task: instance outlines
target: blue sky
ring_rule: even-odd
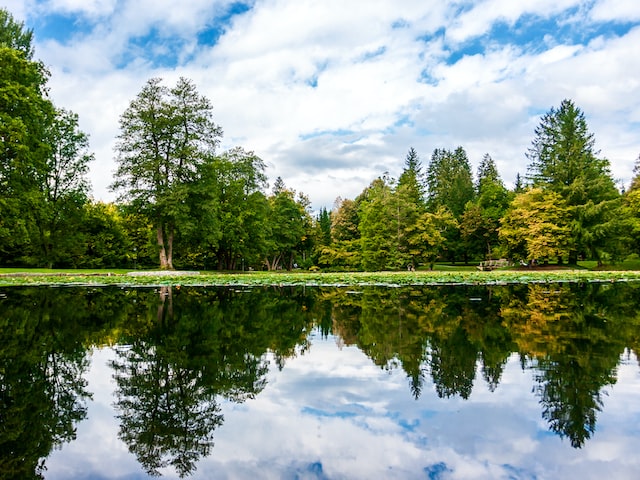
[[[426,165],[434,149],[465,147],[474,168],[486,152],[493,157],[506,184],[512,184],[517,173],[526,174],[526,153],[541,115],[568,97],[583,110],[602,156],[610,160],[614,177],[628,185],[640,147],[640,55],[640,3],[627,0],[487,0],[483,1],[367,0],[255,0],[251,1],[199,0],[178,3],[167,0],[4,0],[2,5],[35,32],[36,56],[49,66],[51,95],[57,105],[78,112],[82,127],[89,135],[96,158],[90,173],[96,199],[113,200],[108,188],[115,167],[113,150],[120,115],[150,77],[161,77],[170,85],[181,75],[192,79],[213,104],[215,119],[224,129],[223,150],[238,145],[255,152],[268,164],[268,177],[282,176],[288,186],[308,195],[314,207],[331,207],[336,197],[352,198],[383,172],[398,177],[409,147],[415,148]]]

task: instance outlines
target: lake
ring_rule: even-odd
[[[481,286],[216,288],[194,287],[13,287],[0,289],[0,479],[101,479],[192,478],[393,479],[503,478],[507,479],[638,478],[640,469],[637,446],[640,436],[640,282]]]

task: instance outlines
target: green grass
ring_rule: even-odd
[[[22,273],[29,274],[83,274],[87,275],[100,274],[125,274],[131,271],[130,269],[59,269],[37,268],[25,268],[15,267],[13,268],[0,268],[0,274],[18,274]]]
[[[157,271],[147,276],[134,276],[126,275],[127,270],[50,270],[0,269],[0,286],[43,285],[106,285],[139,286],[188,285],[199,286],[287,286],[291,285],[328,286],[378,285],[387,286],[451,284],[500,284],[519,283],[640,281],[640,271],[595,271],[583,269],[503,270],[496,270],[489,272],[481,272],[474,268],[470,270],[444,270],[409,272],[361,272],[329,273],[297,271],[293,272],[257,272],[235,273],[207,272],[177,276]]]

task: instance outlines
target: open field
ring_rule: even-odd
[[[640,281],[640,271],[600,271],[581,269],[499,270],[484,272],[473,269],[406,272],[360,272],[330,273],[296,271],[292,272],[256,272],[234,273],[206,272],[180,272],[142,271],[130,272],[118,270],[16,270],[0,269],[0,286],[43,285],[75,285],[102,286],[106,285],[137,286],[179,285],[184,286],[287,286],[291,285],[326,286],[379,285],[389,286],[455,284],[497,284],[520,283]]]

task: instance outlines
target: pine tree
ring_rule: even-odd
[[[613,243],[608,242],[616,232],[616,212],[620,204],[620,197],[610,173],[608,160],[598,157],[594,136],[588,129],[584,113],[569,100],[563,100],[558,109],[553,108],[542,117],[540,125],[535,129],[535,137],[527,154],[530,161],[528,178],[534,186],[559,194],[568,207],[572,241],[572,248],[569,254],[569,263],[576,263],[579,256],[588,256],[600,260],[601,256]]]

